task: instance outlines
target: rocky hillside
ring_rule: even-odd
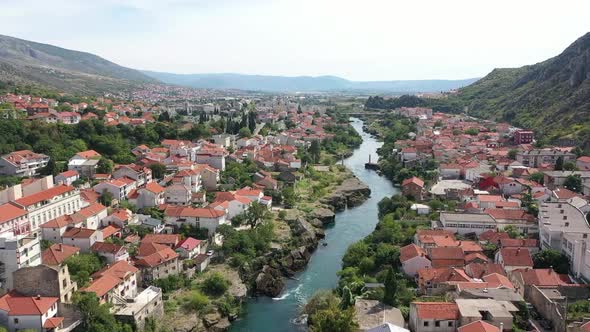
[[[470,114],[502,121],[508,121],[516,125],[533,129],[549,141],[553,141],[562,138],[573,138],[580,143],[590,146],[590,33],[587,33],[572,44],[559,55],[538,64],[512,69],[496,69],[485,77],[473,84],[461,89],[457,98],[460,103],[467,106]]]
[[[136,70],[123,67],[95,55],[88,53],[70,50],[50,45],[33,42],[6,36],[0,35],[0,81],[24,84],[34,84],[66,92],[84,94],[118,90],[130,88],[140,84],[157,82],[158,81]]]

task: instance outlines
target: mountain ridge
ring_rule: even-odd
[[[94,93],[133,88],[139,84],[150,83],[157,83],[157,80],[144,74],[137,70],[124,67],[91,53],[67,49],[61,47],[26,40],[8,36],[0,35],[0,80],[26,84],[37,84],[71,93]]]
[[[534,129],[549,141],[564,139],[573,139],[590,148],[590,32],[575,41],[562,52],[556,56],[538,63],[518,68],[503,68],[495,69],[480,80],[459,90],[457,96],[450,98],[468,107],[469,113],[475,116],[510,122],[518,126]]]
[[[407,93],[412,92],[436,92],[459,88],[475,81],[476,78],[457,80],[402,80],[380,81],[354,81],[331,75],[309,76],[296,76],[264,75],[227,73],[189,74],[181,74],[141,70],[147,75],[169,84],[182,85],[197,88],[231,89],[278,92],[298,91],[302,92],[319,91],[371,91]]]

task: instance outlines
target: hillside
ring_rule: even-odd
[[[128,89],[142,83],[153,83],[158,81],[136,70],[123,67],[95,55],[88,53],[70,50],[50,45],[33,42],[6,36],[0,35],[0,81],[13,82],[23,84],[35,84],[66,92],[84,94]]]
[[[559,55],[540,63],[519,68],[505,69],[496,69],[486,76],[473,84],[459,90],[459,94],[449,99],[467,106],[471,115],[511,122],[515,125],[533,129],[547,141],[554,141],[564,138],[572,138],[590,148],[590,33],[587,33],[572,44]]]
[[[175,74],[158,72],[144,71],[144,73],[165,83],[199,88],[222,89],[233,89],[257,91],[282,92],[343,91],[376,92],[404,93],[419,92],[436,92],[459,88],[475,81],[475,79],[457,80],[410,80],[388,81],[352,81],[334,76],[319,76],[315,77],[307,76],[288,77],[284,76],[246,75],[229,73],[225,74]]]

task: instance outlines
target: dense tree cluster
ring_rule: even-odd
[[[392,98],[386,99],[379,96],[369,97],[366,102],[365,105],[366,108],[384,109],[394,109],[402,107],[413,107],[426,106],[427,104],[424,99],[411,95],[403,95],[397,98]]]

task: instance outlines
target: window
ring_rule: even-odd
[[[453,327],[453,322],[451,321],[448,322],[448,327]]]
[[[440,321],[435,321],[435,327],[440,327]]]
[[[423,327],[428,327],[429,326],[429,322],[428,321],[424,321],[423,325],[425,326]]]
[[[19,319],[18,318],[14,318],[14,324],[18,324],[19,323]]]

